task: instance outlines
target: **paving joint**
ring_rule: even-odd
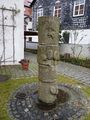
[[[25,52],[25,59],[29,59],[30,61],[29,68],[30,69],[26,71],[21,69],[23,68],[19,65],[9,66],[1,66],[0,69],[0,74],[4,74],[11,75],[11,79],[14,79],[24,77],[38,76],[38,68],[37,59],[37,55],[29,52]],[[60,61],[58,65],[56,67],[57,74],[60,74],[68,76],[78,80],[88,85],[90,85],[90,69],[88,68],[83,67],[74,65],[68,63],[62,62]]]

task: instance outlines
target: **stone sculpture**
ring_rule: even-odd
[[[56,66],[58,59],[59,61],[59,45],[58,47],[59,39],[59,19],[55,17],[47,16],[43,16],[45,17],[40,17],[39,20],[39,32],[38,30],[39,37],[38,54],[37,60],[39,65],[39,88],[38,90],[39,100],[45,103],[49,104],[54,103],[56,99],[56,95],[58,94],[58,90],[56,82],[56,75],[55,64]]]

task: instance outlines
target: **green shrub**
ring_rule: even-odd
[[[68,62],[72,64],[79,65],[85,67],[90,68],[90,59],[81,59],[73,57],[68,58],[68,59],[63,56],[65,55],[60,55],[60,60],[66,62]]]

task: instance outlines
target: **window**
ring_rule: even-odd
[[[44,16],[43,15],[43,8],[38,8],[37,11],[37,19],[38,21],[38,17]]]
[[[76,0],[74,3],[73,16],[80,16],[84,15],[85,4],[85,0]]]
[[[54,16],[59,17],[60,17],[61,9],[60,1],[58,0],[57,0],[55,4],[54,15]]]
[[[29,42],[32,42],[32,37],[27,38],[29,39]]]

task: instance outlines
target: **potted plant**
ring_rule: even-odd
[[[28,70],[29,68],[29,63],[30,61],[26,59],[22,59],[18,62],[22,65],[22,69],[24,70]]]

